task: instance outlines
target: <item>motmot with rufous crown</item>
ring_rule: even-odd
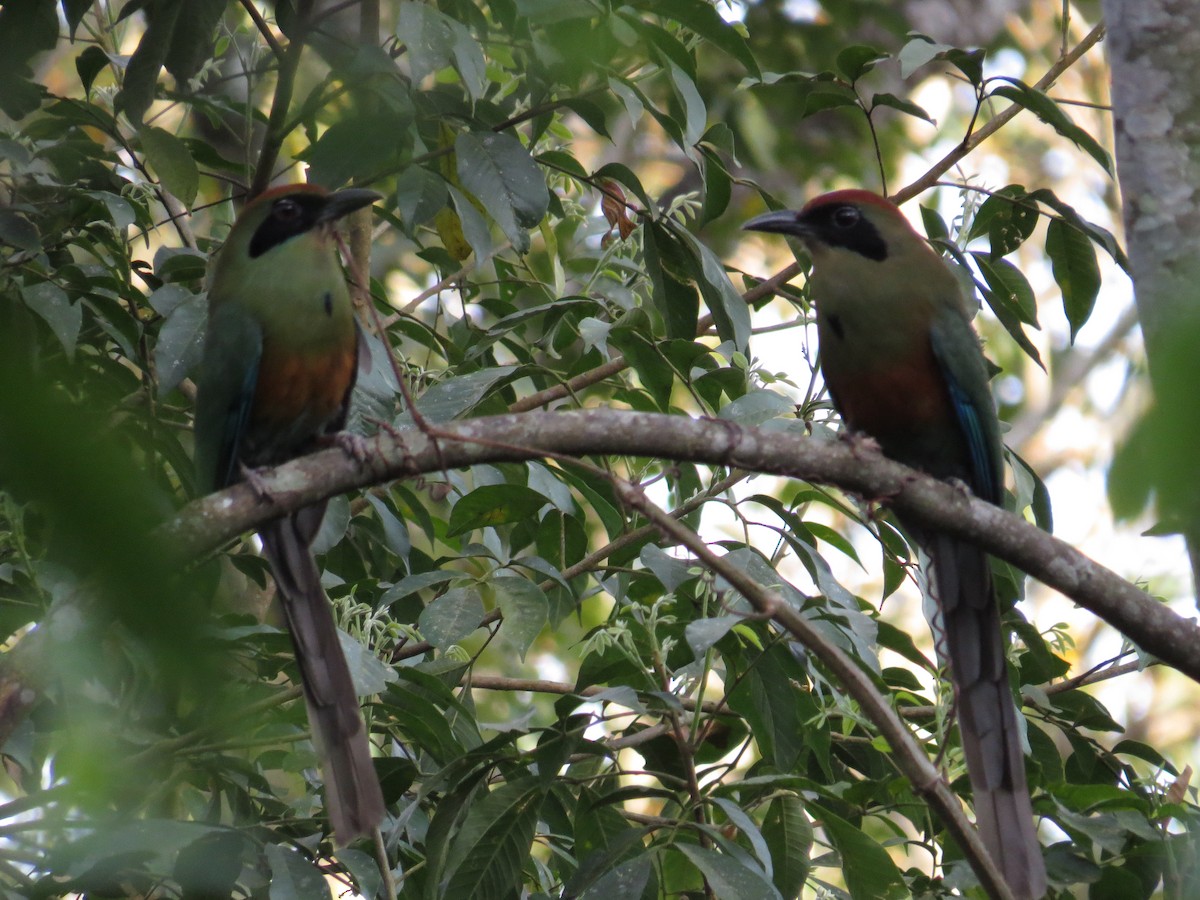
[[[315,185],[293,184],[263,192],[243,209],[215,258],[209,277],[209,316],[198,383],[195,429],[197,478],[200,490],[213,491],[243,480],[254,480],[254,469],[280,464],[338,439],[346,418],[360,360],[360,335],[339,257],[335,229],[339,219],[382,198],[377,193],[359,188],[329,192]],[[293,643],[312,731],[321,761],[327,808],[335,838],[340,845],[372,832],[383,818],[384,803],[352,679],[311,547],[327,505],[322,502],[267,522],[259,530]]]
[[[820,366],[833,403],[850,429],[873,437],[887,456],[939,478],[960,480],[976,495],[994,504],[1002,503],[1003,463],[998,418],[988,385],[989,375],[960,281],[891,202],[866,190],[843,190],[817,197],[798,211],[774,211],[746,222],[745,229],[795,236],[806,246],[814,266],[808,286],[816,308]],[[981,837],[1016,897],[1027,900],[1045,895],[1046,875],[1027,785],[1021,735],[1008,674],[1000,616],[988,555],[976,545],[900,518],[929,559],[928,590],[937,605],[938,651],[947,658],[958,711],[958,724]]]

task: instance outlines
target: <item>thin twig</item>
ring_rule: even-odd
[[[958,145],[932,166],[920,177],[896,193],[891,199],[898,204],[905,202],[931,187],[947,172],[977,147],[1019,114],[1025,108],[1014,102],[994,116],[981,127],[973,131]],[[1045,91],[1066,71],[1102,40],[1105,34],[1105,23],[1097,25],[1070,51],[1055,61],[1033,87],[1039,91]]]
[[[263,143],[248,196],[251,200],[268,187],[270,183],[283,141],[288,132],[285,125],[291,102],[300,61],[304,49],[309,17],[311,12],[312,0],[302,0],[297,4],[296,17],[297,27],[295,35],[284,50],[280,60],[276,86]]]
[[[511,404],[508,411],[515,413],[527,412],[564,398],[624,371],[630,364],[623,355],[618,354],[599,366],[579,374],[558,385],[531,394]],[[781,285],[787,283],[801,271],[799,264],[793,263],[774,275],[742,293],[743,300],[749,304],[775,293]],[[696,333],[702,337],[715,323],[710,313],[698,319]]]
[[[252,21],[264,40],[278,60],[282,61],[285,54],[285,49],[278,41],[271,30],[269,25],[259,12],[252,0],[239,0],[240,4]]]

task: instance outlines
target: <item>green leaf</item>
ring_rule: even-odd
[[[728,798],[720,797],[714,797],[712,802],[724,812],[730,824],[736,827],[741,836],[749,843],[767,878],[773,878],[773,864],[770,851],[756,823],[738,804]]]
[[[653,544],[648,544],[640,552],[639,559],[645,567],[651,571],[668,592],[674,592],[682,585],[694,577],[688,572],[692,564],[688,559],[680,559],[670,555],[661,548]]]
[[[685,629],[685,638],[696,659],[702,659],[708,650],[718,642],[733,628],[744,621],[745,616],[735,615],[726,615],[713,618],[700,618],[688,623]]]
[[[450,421],[470,411],[482,401],[496,385],[513,375],[518,369],[514,366],[498,366],[447,379],[430,386],[415,401],[419,412],[430,424],[438,424]],[[394,421],[397,427],[412,426],[411,412],[406,411]]]
[[[1021,322],[1011,309],[1000,300],[990,288],[982,290],[984,299],[992,310],[1001,324],[1026,355],[1044,369],[1039,351],[1026,334]],[[946,245],[958,266],[968,273],[966,277],[969,283],[974,283],[964,255],[951,245]]]
[[[63,13],[68,26],[68,37],[73,41],[78,27],[84,16],[92,6],[91,0],[62,0]]]
[[[1131,739],[1120,740],[1113,748],[1112,753],[1120,755],[1131,755],[1143,760],[1157,768],[1161,768],[1176,775],[1173,765],[1156,749],[1142,742]]]
[[[549,502],[539,493],[523,485],[515,484],[495,484],[478,487],[458,500],[451,511],[447,532],[447,537],[453,537],[477,528],[491,527],[522,521],[534,515]]]
[[[700,140],[706,130],[707,120],[707,110],[693,79],[680,67],[671,62],[670,74],[675,93],[684,112],[684,121],[683,134],[685,150],[695,146]]]
[[[420,614],[417,624],[421,633],[430,644],[442,650],[461,642],[478,628],[484,615],[483,605],[478,591],[475,587],[452,588],[431,602]]]
[[[714,5],[702,0],[642,0],[636,6],[671,20],[677,21],[740,62],[752,76],[760,78],[761,72],[756,59],[745,38],[735,25],[725,20]]]
[[[397,138],[412,127],[412,117],[406,113],[392,110],[340,119],[328,127],[318,140],[298,156],[308,162],[310,180],[332,190],[340,187],[353,180],[364,180],[396,163],[404,144]]]
[[[609,163],[602,167],[593,174],[596,179],[611,179],[618,182],[631,191],[641,201],[643,210],[655,209],[655,205],[649,197],[637,176],[626,165],[619,163]]]
[[[687,252],[670,230],[646,217],[642,231],[645,269],[651,280],[651,300],[665,321],[667,338],[693,339],[696,334],[699,312],[699,294],[695,288],[681,280],[674,273],[674,268]]]
[[[186,294],[186,299],[174,305],[161,326],[154,348],[155,370],[158,377],[158,396],[164,397],[177,387],[182,380],[198,367],[202,354],[208,310],[207,296]],[[176,285],[167,285],[156,293],[182,290]],[[154,304],[153,295],[150,302]]]
[[[679,842],[671,846],[690,860],[703,875],[716,896],[728,900],[782,900],[778,891],[761,872],[747,867],[729,855],[696,845]]]
[[[863,45],[852,45],[841,50],[838,54],[836,60],[837,67],[849,81],[854,82],[873,69],[879,61],[887,58],[887,54],[876,48]]]
[[[418,747],[443,766],[461,757],[467,748],[452,726],[449,715],[443,708],[431,701],[425,693],[416,689],[407,680],[417,673],[400,666],[398,674],[402,681],[389,686],[382,699],[385,709],[396,720],[399,731],[407,742]],[[458,721],[464,718],[455,710],[452,717]]]
[[[94,191],[87,194],[102,204],[114,225],[118,228],[126,228],[134,224],[136,220],[136,214],[130,202],[118,194],[106,191]]]
[[[24,0],[24,2],[7,2],[0,6],[0,109],[13,119],[20,119],[38,108],[45,89],[28,81],[29,69],[27,62],[34,54],[54,48],[58,40],[57,0]]]
[[[729,693],[729,707],[745,718],[764,758],[781,771],[789,771],[796,763],[802,751],[814,741],[813,729],[807,729],[796,692],[780,654],[789,652],[784,645],[775,645],[762,653]]]
[[[171,870],[172,877],[179,883],[182,896],[230,896],[236,894],[236,883],[243,869],[243,855],[247,848],[248,840],[245,835],[234,831],[217,830],[201,836],[179,851]],[[339,861],[346,861],[339,853]]]
[[[535,159],[539,164],[559,170],[577,179],[586,179],[588,175],[587,171],[577,159],[576,157],[563,150],[547,150],[538,154]]]
[[[448,199],[446,183],[443,178],[421,166],[408,166],[397,176],[396,183],[397,207],[404,227],[411,234],[417,226],[430,222],[439,211],[446,206]]]
[[[943,219],[937,211],[931,207],[920,205],[920,209],[923,227],[927,236],[930,241],[949,241],[949,231]]]
[[[1150,896],[1139,877],[1127,867],[1119,867],[1108,865],[1102,869],[1099,879],[1088,886],[1087,893],[1087,900],[1127,900],[1134,898]],[[1123,843],[1125,836],[1120,834],[1118,848],[1112,852],[1119,854],[1125,849]]]
[[[383,498],[373,495],[367,495],[366,499],[371,506],[382,530],[385,546],[394,554],[401,559],[408,559],[411,552],[411,539],[406,525],[392,510]]]
[[[1015,318],[1025,324],[1038,327],[1036,299],[1032,288],[1020,270],[1005,259],[992,257],[988,254],[977,252],[970,253],[980,270],[988,287],[993,294],[988,299],[993,308],[999,303],[1004,305]]]
[[[562,105],[576,114],[597,134],[611,140],[607,122],[607,112],[605,108],[598,104],[582,98],[571,98],[562,100]],[[539,154],[539,161],[545,154]]]
[[[907,79],[919,68],[927,64],[953,48],[948,45],[937,43],[925,35],[916,35],[907,42],[897,56],[900,63],[901,78]]]
[[[653,855],[647,851],[614,867],[599,878],[578,896],[579,900],[614,900],[614,898],[637,898],[642,896],[651,876]]]
[[[266,848],[266,859],[271,872],[271,878],[268,894],[269,900],[329,900],[329,888],[320,870],[310,861],[289,847],[277,844],[268,844]]]
[[[890,93],[881,93],[873,95],[871,102],[871,108],[885,107],[892,108],[911,116],[922,119],[934,125],[938,124],[927,111],[919,105],[911,101],[896,96]]]
[[[716,219],[728,208],[732,195],[732,179],[722,160],[712,151],[702,145],[700,149],[703,156],[704,193],[703,208],[699,223],[701,227]]]
[[[612,93],[621,100],[625,107],[626,115],[631,126],[636,126],[644,113],[645,109],[640,93],[624,80],[614,77],[609,77],[607,84]]]
[[[455,142],[457,172],[462,186],[481,202],[519,253],[527,252],[530,245],[527,229],[536,226],[546,214],[549,204],[549,193],[541,171],[521,142],[510,134],[489,132],[460,133]]]
[[[385,690],[389,683],[396,681],[397,675],[393,669],[379,660],[364,644],[342,630],[338,628],[338,637],[351,674],[356,696],[362,697],[377,694]]]
[[[748,426],[758,426],[772,419],[795,413],[795,404],[793,400],[774,391],[763,389],[758,389],[749,392],[723,407],[718,414],[720,419]]]
[[[885,849],[862,830],[821,805],[809,803],[809,807],[830,839],[841,860],[841,869],[851,897],[855,900],[887,900],[909,896],[901,873]]]
[[[751,319],[748,305],[730,281],[723,264],[710,248],[685,229],[677,229],[676,233],[689,245],[699,265],[699,269],[693,273],[713,319],[720,338],[733,342],[735,349],[746,353],[751,331]]]
[[[34,251],[41,249],[41,241],[37,227],[25,216],[15,210],[8,208],[0,208],[0,241],[19,250]]]
[[[126,66],[121,88],[114,101],[114,108],[119,112],[123,112],[132,123],[139,125],[156,95],[158,77],[167,59],[176,28],[184,3],[154,3],[143,7],[148,24]]]
[[[695,80],[696,74],[696,60],[685,44],[673,32],[634,14],[632,9],[627,8],[617,8],[622,21],[636,31],[653,51],[664,70],[671,64],[678,66]]]
[[[445,869],[450,874],[440,896],[470,898],[474,900],[509,900],[520,889],[522,866],[533,840],[546,785],[541,779],[525,777],[504,784],[472,803],[465,820],[448,851]]]
[[[455,66],[470,97],[480,97],[486,85],[486,66],[480,46],[463,24],[441,13],[434,6],[422,3],[404,2],[399,5],[397,36],[408,48],[410,70],[414,81],[418,82],[450,65]]]
[[[21,288],[22,296],[27,306],[47,323],[58,339],[69,357],[73,359],[82,324],[82,305],[78,302],[72,303],[65,291],[52,282],[42,282]]]
[[[992,257],[1001,257],[1013,252],[1031,236],[1037,225],[1039,218],[1037,206],[1021,185],[1010,185],[994,193],[980,207],[971,223],[970,238],[988,234]]]
[[[523,661],[529,648],[541,632],[547,621],[550,602],[541,587],[530,580],[517,576],[499,576],[489,579],[488,584],[496,593],[496,601],[503,615],[502,637],[517,650],[519,657]]]
[[[650,331],[646,324],[648,315],[638,306],[621,317],[610,332],[610,343],[621,352],[645,389],[653,399],[658,409],[666,411],[670,404],[670,397],[674,383],[674,371],[665,364],[658,344],[648,336]]]
[[[379,892],[383,881],[377,861],[373,856],[352,847],[342,847],[337,850],[337,861],[346,868],[353,877],[357,887],[357,896],[372,898],[379,896]]]
[[[90,97],[92,85],[97,75],[110,64],[110,60],[106,52],[98,46],[92,45],[83,50],[76,58],[75,63],[77,75],[78,74],[86,96]]]
[[[453,64],[459,75],[468,94],[475,99],[482,97],[488,85],[485,59],[481,45],[463,24],[450,19],[453,38],[451,50]]]
[[[812,825],[805,812],[803,803],[799,797],[791,793],[778,795],[768,804],[761,831],[770,852],[773,866],[772,881],[783,896],[789,898],[798,897],[808,877],[813,839]]]
[[[1100,274],[1094,247],[1090,239],[1078,229],[1059,219],[1053,219],[1048,227],[1045,247],[1047,255],[1050,259],[1053,274],[1062,294],[1064,311],[1070,324],[1070,338],[1073,343],[1078,331],[1091,315],[1100,288]]]
[[[461,224],[461,229],[475,257],[477,264],[487,259],[492,254],[493,244],[488,224],[468,197],[454,185],[447,183],[447,188],[452,204]]]
[[[1021,456],[1011,449],[1006,448],[1013,472],[1016,486],[1014,493],[1018,504],[1017,509],[1022,509],[1027,505],[1033,514],[1035,524],[1048,533],[1053,533],[1053,519],[1050,493],[1040,476]]]
[[[968,51],[957,48],[953,48],[944,52],[941,57],[959,69],[972,85],[978,88],[983,83],[983,63],[986,53],[982,48]]]
[[[1043,203],[1059,213],[1067,223],[1074,226],[1084,233],[1096,244],[1104,249],[1125,272],[1129,272],[1128,260],[1113,234],[1107,230],[1083,218],[1075,209],[1058,198],[1051,190],[1039,189],[1028,194],[1030,201]]]
[[[312,547],[314,553],[319,556],[327,552],[339,543],[345,535],[350,519],[349,502],[344,494],[330,499],[320,528],[313,542]]]
[[[1114,175],[1111,159],[1106,150],[1085,130],[1074,124],[1058,104],[1043,92],[1016,79],[1004,77],[997,79],[1006,83],[992,91],[992,95],[1003,97],[1031,112],[1042,121],[1052,126],[1059,134],[1068,139],[1094,159],[1110,176]]]

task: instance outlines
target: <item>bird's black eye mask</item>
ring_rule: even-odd
[[[804,217],[805,228],[822,243],[828,246],[844,248],[877,262],[886,261],[888,254],[887,245],[874,225],[855,205],[834,203],[811,210]]]
[[[255,232],[249,244],[250,258],[256,258],[293,237],[311,230],[316,224],[327,200],[324,196],[313,194],[295,194],[277,198],[272,202],[269,214]]]

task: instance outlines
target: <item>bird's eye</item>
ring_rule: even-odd
[[[293,200],[285,198],[275,202],[273,209],[273,214],[275,218],[281,221],[288,222],[293,221],[300,217],[302,211],[300,205]]]
[[[841,206],[834,212],[833,219],[834,225],[839,228],[846,229],[853,228],[860,220],[861,215],[858,209],[853,206]]]

